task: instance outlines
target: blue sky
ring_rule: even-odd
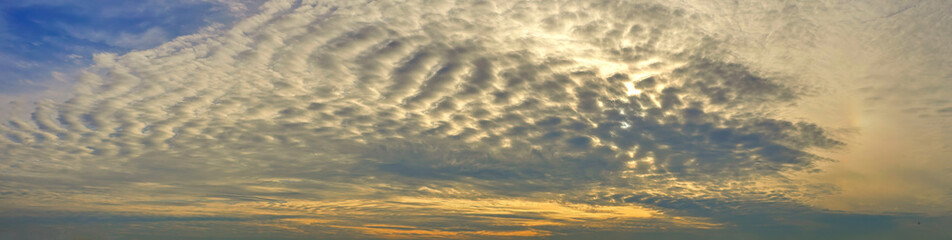
[[[787,2],[693,1],[363,1],[272,0],[266,1],[60,1],[0,2],[0,226],[1,239],[554,239],[895,239],[904,238],[943,239],[952,237],[952,165],[946,158],[952,151],[951,55],[948,1]]]
[[[97,0],[91,1],[6,1],[0,4],[0,55],[4,61],[0,70],[5,74],[0,80],[4,86],[1,91],[9,93],[42,88],[43,83],[52,78],[50,71],[72,73],[90,64],[92,55],[101,52],[121,53],[151,48],[180,36],[193,33],[214,23],[230,24],[240,12],[235,12],[222,4],[198,1],[118,1]]]

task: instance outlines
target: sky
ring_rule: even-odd
[[[0,239],[905,239],[950,239],[952,229],[952,88],[952,2],[940,0],[900,1],[553,0],[549,1],[451,0],[355,1],[275,0],[79,1],[75,0],[0,1]]]

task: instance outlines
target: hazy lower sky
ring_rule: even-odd
[[[836,1],[616,0],[585,1],[419,0],[391,1],[235,0],[117,1],[34,0],[0,2],[0,225],[1,239],[952,239],[952,73],[952,2],[941,0]]]

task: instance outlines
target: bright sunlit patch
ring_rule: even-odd
[[[597,69],[600,77],[605,78],[609,77],[617,73],[623,73],[628,72],[629,68],[628,65],[596,59],[580,58],[573,58],[574,61],[585,66],[593,67]]]
[[[642,90],[635,87],[635,83],[639,82],[646,79],[658,74],[657,72],[642,72],[638,73],[634,73],[629,76],[633,79],[633,81],[624,83],[625,86],[627,91],[626,92],[628,96],[638,95],[642,93],[643,91]]]
[[[625,84],[627,91],[628,92],[626,92],[628,96],[638,95],[642,93],[642,91],[638,89],[635,88],[634,83],[635,82],[627,82],[623,84]]]
[[[652,58],[647,60],[639,62],[635,65],[639,68],[643,68],[648,67],[654,64],[659,63],[662,61],[658,58]]]

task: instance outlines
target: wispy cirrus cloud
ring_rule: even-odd
[[[225,25],[250,14],[261,1],[230,1],[226,2],[197,0],[167,1],[138,1],[134,2],[103,0],[78,2],[77,1],[50,1],[0,2],[0,55],[4,64],[0,68],[4,73],[0,80],[5,86],[0,93],[9,94],[28,92],[33,94],[52,88],[58,88],[55,76],[51,76],[50,71],[71,74],[92,63],[91,56],[101,52],[120,53],[151,48],[171,40],[176,37],[195,33],[210,26]]]

